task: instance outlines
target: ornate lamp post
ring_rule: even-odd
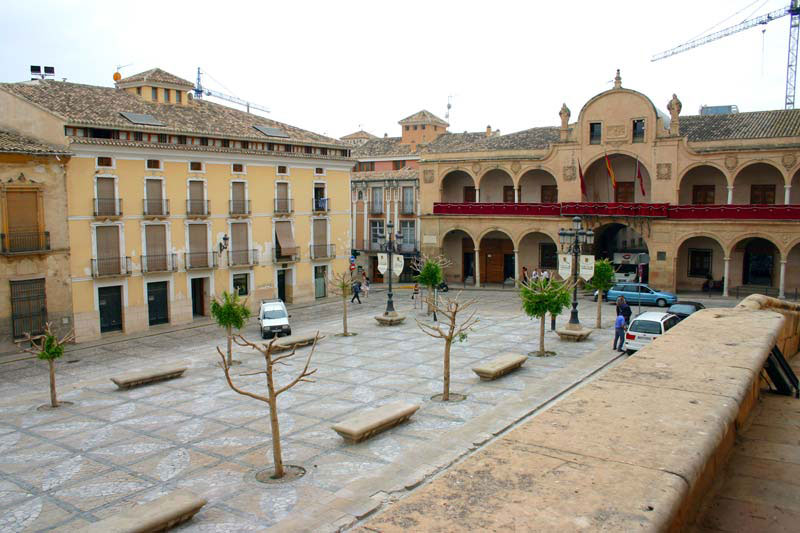
[[[388,270],[387,268],[388,284],[387,305],[384,313],[375,317],[380,324],[387,325],[393,325],[401,323],[405,317],[399,314],[395,311],[393,302],[392,279],[392,271],[393,255],[398,253],[397,239],[403,236],[393,234],[393,224],[389,221],[386,226],[388,236],[385,234],[379,234],[379,245],[382,251],[387,252]]]
[[[572,276],[574,285],[572,299],[572,308],[569,322],[567,326],[567,330],[582,330],[578,316],[577,288],[579,261],[582,245],[590,245],[594,243],[594,233],[591,229],[587,230],[583,229],[582,224],[582,220],[580,216],[575,216],[572,220],[572,227],[567,229],[563,228],[559,230],[559,238],[563,254],[564,253],[572,255]]]

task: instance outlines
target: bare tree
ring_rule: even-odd
[[[59,403],[57,399],[55,377],[55,361],[63,355],[64,351],[64,344],[71,342],[75,337],[73,330],[60,339],[52,330],[52,326],[50,322],[46,322],[44,330],[44,334],[33,336],[29,333],[25,333],[24,338],[16,341],[17,345],[22,351],[36,355],[39,359],[47,361],[49,366],[50,404],[53,408],[59,407]],[[30,347],[23,347],[22,343],[30,343]]]
[[[443,367],[443,386],[442,401],[449,401],[450,373],[450,352],[452,343],[455,339],[459,342],[466,340],[467,333],[479,320],[475,315],[477,310],[473,310],[467,319],[458,324],[457,318],[459,313],[462,313],[475,304],[478,300],[472,299],[465,302],[460,302],[460,292],[453,298],[448,298],[442,303],[435,302],[432,295],[428,295],[428,303],[443,319],[444,329],[438,324],[434,325],[422,322],[417,319],[417,325],[423,332],[432,337],[444,339],[445,343]]]
[[[217,350],[222,360],[222,365],[227,382],[231,389],[239,394],[253,398],[268,404],[270,413],[270,420],[272,436],[274,468],[273,479],[281,479],[284,475],[284,470],[281,451],[280,436],[277,408],[277,399],[280,394],[287,391],[302,381],[307,382],[315,382],[307,377],[314,374],[318,369],[308,370],[309,365],[320,337],[318,331],[303,369],[292,381],[281,387],[276,387],[274,379],[274,365],[279,364],[285,364],[284,360],[295,355],[297,346],[293,345],[290,353],[275,356],[278,346],[275,342],[279,339],[275,338],[270,342],[258,344],[248,341],[241,335],[235,335],[234,340],[237,345],[251,348],[261,353],[264,357],[266,365],[266,371],[244,375],[265,374],[268,394],[264,396],[244,390],[234,385],[230,375],[225,355],[218,346]]]
[[[351,272],[340,272],[342,273],[335,274],[329,283],[330,290],[335,294],[342,296],[343,310],[343,336],[348,336],[352,334],[348,332],[347,319],[347,298],[351,295],[352,291],[353,278]]]

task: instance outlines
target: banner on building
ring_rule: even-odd
[[[595,257],[592,255],[580,255],[579,272],[579,276],[586,281],[588,281],[592,278],[594,273]]]
[[[573,259],[571,254],[558,254],[558,272],[562,279],[569,279],[572,274],[572,259]]]
[[[392,260],[392,274],[399,277],[402,272],[404,268],[404,256],[401,254],[394,254]]]
[[[385,275],[388,269],[388,253],[377,253],[378,263],[378,269],[381,274]]]

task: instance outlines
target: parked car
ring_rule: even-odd
[[[654,289],[643,283],[618,283],[611,288],[607,294],[606,299],[611,302],[615,302],[619,296],[623,296],[628,304],[653,304],[662,307],[673,304],[677,302],[677,296],[671,293]]]
[[[654,339],[663,334],[680,322],[680,319],[676,316],[669,313],[651,311],[643,313],[632,320],[630,325],[625,335],[624,349],[629,354],[643,348]]]
[[[678,301],[670,306],[666,312],[676,315],[681,320],[698,311],[706,307],[702,304],[697,302],[685,301]]]
[[[291,316],[287,312],[284,302],[278,298],[273,300],[262,300],[259,312],[259,319],[262,339],[267,339],[276,336],[291,335],[291,328],[288,320]]]

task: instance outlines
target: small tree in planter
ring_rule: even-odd
[[[419,273],[413,278],[422,286],[425,287],[428,292],[426,299],[428,303],[427,313],[430,314],[432,310],[432,306],[431,302],[435,289],[443,282],[443,270],[452,263],[445,257],[440,255],[435,257],[422,256],[413,263],[412,269]]]
[[[598,291],[597,304],[597,309],[596,328],[599,329],[602,327],[602,312],[603,296],[615,283],[615,274],[614,269],[611,263],[608,259],[603,259],[595,262],[593,276],[586,285],[587,287]]]
[[[427,299],[429,306],[443,317],[444,330],[439,324],[433,325],[416,320],[418,327],[429,336],[443,339],[445,343],[443,366],[443,391],[441,397],[441,401],[450,401],[450,352],[453,341],[464,342],[467,338],[467,333],[479,320],[475,315],[477,310],[473,310],[467,319],[458,324],[457,318],[459,313],[462,313],[475,304],[478,300],[472,299],[465,302],[460,302],[460,293],[454,298],[448,298],[441,304],[435,301],[432,294],[429,294]]]
[[[211,312],[218,325],[226,329],[227,339],[227,367],[234,364],[232,357],[233,328],[239,330],[244,326],[246,321],[250,316],[250,311],[245,300],[241,300],[237,292],[230,293],[224,291],[220,299],[215,299],[211,305]]]
[[[24,338],[16,342],[18,346],[22,351],[36,355],[41,360],[48,361],[49,371],[50,401],[50,407],[55,408],[59,406],[57,398],[55,378],[55,361],[64,355],[64,344],[74,340],[74,332],[71,331],[60,339],[52,330],[51,323],[45,323],[44,334],[33,336],[29,333],[25,333]],[[30,343],[30,348],[23,347],[21,343]]]
[[[276,386],[274,378],[274,364],[286,364],[282,361],[295,355],[297,345],[292,346],[290,353],[275,356],[275,353],[286,349],[282,346],[276,344],[277,338],[272,339],[269,344],[263,343],[259,345],[246,340],[241,334],[234,337],[236,344],[245,347],[249,347],[259,352],[264,356],[266,367],[265,372],[256,372],[266,374],[267,396],[261,395],[244,390],[234,385],[229,372],[229,366],[222,351],[217,347],[218,352],[221,358],[226,380],[230,388],[239,394],[253,398],[268,404],[269,408],[273,453],[274,471],[271,479],[282,479],[285,473],[282,456],[277,406],[277,399],[280,394],[287,391],[302,381],[314,382],[307,378],[314,374],[318,369],[308,370],[309,365],[320,337],[317,331],[312,347],[302,371],[292,381],[281,387]]]
[[[343,331],[342,336],[347,336],[356,335],[356,333],[348,332],[347,317],[347,299],[351,296],[352,292],[353,277],[351,272],[343,272],[341,273],[335,274],[329,283],[329,288],[334,294],[341,295],[343,306]]]
[[[558,315],[570,304],[570,292],[573,284],[550,279],[552,280],[534,280],[521,284],[520,295],[524,312],[531,318],[540,318],[540,340],[538,356],[556,355],[552,352],[546,352],[544,343],[545,333],[545,318],[547,314]]]

